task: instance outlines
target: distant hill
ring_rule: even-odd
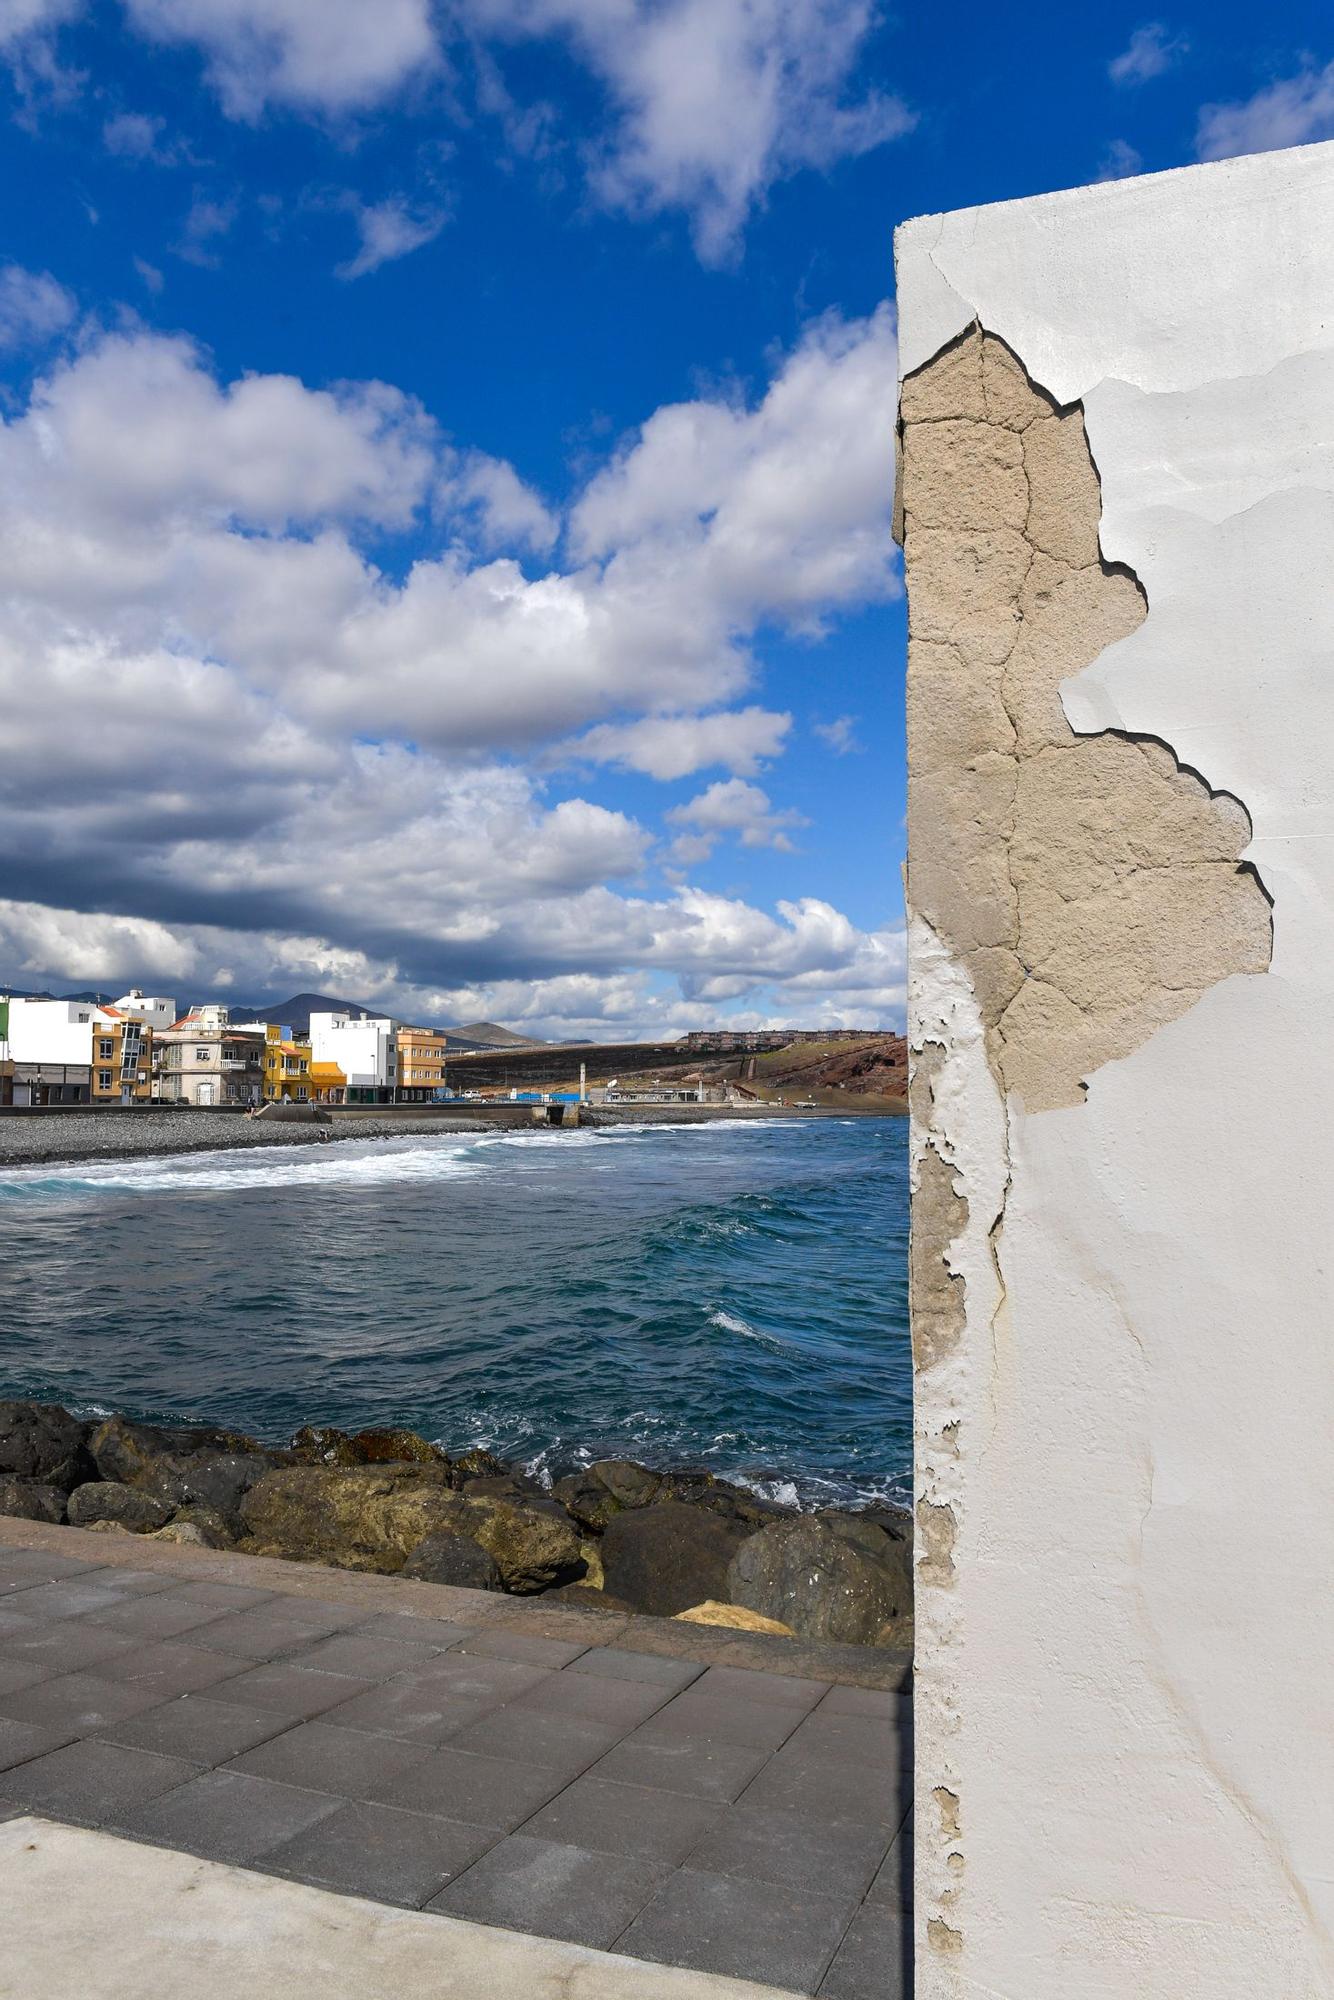
[[[483,1048],[539,1047],[547,1045],[537,1038],[522,1035],[491,1022],[476,1022],[453,1028],[449,1032],[460,1040],[474,1043]]]

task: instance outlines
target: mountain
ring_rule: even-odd
[[[266,1001],[257,1009],[254,1017],[288,1026],[302,1033],[308,1032],[311,1012],[345,1013],[355,1018],[387,1018],[387,1010],[363,1003],[321,994],[305,992],[282,1001]],[[234,1020],[247,1017],[247,1011],[227,999]]]
[[[460,1040],[473,1043],[483,1048],[539,1047],[547,1045],[537,1038],[521,1035],[498,1024],[487,1022],[475,1022],[454,1028],[448,1031]]]

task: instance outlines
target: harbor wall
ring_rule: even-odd
[[[897,237],[902,376],[900,517],[909,592],[909,888],[913,1151],[913,1331],[916,1378],[916,1956],[918,2000],[1315,2000],[1334,1991],[1334,1734],[1330,1728],[1334,1553],[1334,786],[1334,146],[1326,144],[909,222]]]

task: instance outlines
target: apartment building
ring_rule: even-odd
[[[444,1031],[400,1025],[397,1031],[397,1102],[426,1102],[443,1094],[446,1088],[446,1053],[450,1038]]]
[[[264,1087],[266,1039],[262,1024],[232,1024],[227,1006],[212,1004],[194,1008],[166,1029],[155,1032],[154,1094],[163,1102],[183,1102],[201,1107],[241,1104],[248,1105],[260,1103]]]
[[[10,998],[7,1003],[7,1041],[0,1053],[13,1065],[9,1085],[13,1105],[88,1104],[91,1094],[91,1064],[94,1023],[103,1020],[105,1011],[88,1002]]]
[[[177,1005],[173,998],[146,996],[139,988],[132,988],[112,1003],[115,1012],[144,1023],[156,1030],[169,1029],[177,1019]]]
[[[98,1010],[98,1019],[91,1024],[91,1053],[90,1100],[95,1104],[148,1102],[153,1096],[153,1028],[144,1021],[123,1015],[115,1005]]]
[[[308,1041],[297,1040],[292,1027],[269,1023],[265,1031],[263,1098],[269,1102],[308,1102],[311,1098],[311,1049]]]
[[[345,1101],[349,1103],[388,1103],[393,1101],[398,1082],[397,1035],[396,1023],[386,1018],[356,1018],[344,1012],[311,1013],[309,1023],[311,1060],[318,1065],[333,1064],[345,1079]]]

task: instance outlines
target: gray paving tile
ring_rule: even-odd
[[[16,1579],[25,1575],[37,1582],[59,1580],[78,1575],[109,1574],[106,1566],[80,1558],[64,1557],[53,1553],[10,1547],[3,1552],[3,1569],[6,1574]]]
[[[198,1627],[198,1642],[226,1652],[259,1661],[272,1659],[308,1649],[340,1629],[345,1621],[332,1614],[326,1623],[305,1611],[296,1614],[286,1600],[279,1600],[221,1615]]]
[[[359,1637],[381,1637],[428,1645],[434,1651],[444,1651],[471,1637],[475,1628],[469,1625],[452,1621],[408,1614],[380,1613],[349,1628],[349,1633]]]
[[[736,1799],[768,1760],[768,1750],[688,1736],[648,1739],[638,1731],[612,1748],[596,1765],[593,1772],[599,1779],[726,1803]]]
[[[78,1672],[52,1677],[0,1698],[4,1714],[11,1718],[67,1728],[71,1734],[89,1735],[99,1731],[104,1724],[115,1723],[156,1705],[163,1699],[155,1690],[89,1673]]]
[[[801,1721],[786,1745],[785,1756],[795,1759],[798,1755],[809,1754],[817,1761],[849,1761],[886,1770],[898,1771],[911,1762],[911,1736],[888,1720],[871,1717],[851,1717],[824,1713],[822,1705]]]
[[[245,1667],[243,1662],[181,1640],[135,1646],[98,1663],[98,1676],[157,1691],[158,1699],[165,1701],[184,1694],[201,1691],[235,1677]]]
[[[655,1962],[679,1965],[810,1993],[814,1992],[843,1935],[847,1919],[844,1905],[763,1882],[688,1868],[673,1873],[618,1942],[619,1950]]]
[[[347,1804],[264,1856],[264,1868],[318,1885],[406,1907],[419,1907],[471,1864],[496,1840],[496,1831],[357,1800]]]
[[[697,1685],[700,1695],[734,1697],[746,1701],[771,1701],[808,1711],[828,1693],[829,1683],[743,1667],[711,1666],[704,1672]]]
[[[50,1665],[41,1661],[0,1659],[0,1700],[9,1693],[28,1687],[53,1675]]]
[[[494,1707],[513,1700],[551,1678],[551,1670],[536,1665],[468,1655],[453,1650],[437,1657],[428,1668],[419,1672],[423,1682],[428,1678],[458,1699],[479,1699]]]
[[[607,1724],[625,1730],[636,1728],[673,1699],[672,1690],[659,1684],[577,1674],[572,1669],[549,1675],[544,1681],[520,1694],[509,1707],[513,1712],[530,1711]]]
[[[524,1822],[556,1792],[564,1781],[559,1773],[494,1757],[465,1753],[449,1747],[436,1750],[410,1770],[375,1787],[375,1799],[380,1802],[508,1832]]]
[[[195,1777],[196,1767],[183,1760],[98,1741],[75,1742],[0,1775],[0,1796],[29,1809],[86,1824],[100,1824]]]
[[[29,1632],[9,1634],[1,1643],[4,1658],[51,1664],[57,1671],[66,1672],[93,1668],[102,1660],[133,1648],[135,1641],[124,1633],[101,1631],[91,1628],[82,1619],[57,1622],[33,1623]]]
[[[383,1735],[374,1735],[319,1722],[308,1722],[288,1730],[237,1757],[229,1768],[283,1783],[337,1795],[346,1799],[365,1799],[396,1775],[423,1761],[431,1753],[429,1746]]]
[[[140,1593],[135,1589],[134,1572],[127,1572],[124,1581],[113,1571],[96,1571],[88,1574],[47,1582],[22,1593],[21,1610],[25,1616],[53,1621],[77,1618],[89,1613],[106,1610],[118,1602],[132,1601]]]
[[[294,1720],[304,1720],[335,1706],[366,1690],[371,1684],[336,1675],[309,1670],[286,1659],[279,1659],[252,1666],[225,1683],[229,1699],[245,1706],[271,1710]]]
[[[86,1614],[83,1620],[84,1626],[128,1634],[139,1639],[168,1639],[204,1626],[227,1614],[216,1607],[203,1604],[193,1599],[168,1594],[120,1599],[106,1607]]]
[[[558,1670],[579,1658],[587,1649],[585,1644],[570,1643],[504,1628],[484,1628],[461,1642],[456,1650],[462,1654],[506,1660]]]
[[[850,1820],[887,1825],[891,1833],[901,1822],[909,1775],[842,1762],[822,1762],[806,1754],[788,1759],[786,1751],[779,1751],[746,1789],[745,1806],[802,1813],[814,1819]]]
[[[898,1913],[865,1909],[855,1917],[818,1990],[821,2000],[910,2000],[912,1992],[912,1922]]]
[[[640,1731],[645,1740],[666,1740],[691,1735],[744,1745],[771,1752],[779,1748],[802,1722],[802,1712],[790,1705],[767,1701],[747,1701],[728,1696],[710,1696],[689,1688],[656,1713]]]
[[[876,1907],[910,1912],[913,1905],[913,1847],[911,1818],[906,1817],[868,1891],[867,1902]]]
[[[565,1773],[571,1779],[601,1758],[620,1737],[620,1729],[566,1716],[550,1715],[509,1704],[472,1723],[450,1739],[450,1748],[500,1757]]]
[[[335,1810],[335,1802],[329,1797],[229,1771],[191,1774],[190,1782],[138,1810],[118,1812],[114,1817],[115,1828],[134,1837],[214,1860],[244,1865]]]
[[[368,1692],[350,1697],[326,1713],[327,1719],[343,1726],[439,1745],[496,1706],[495,1698],[464,1698],[431,1677],[411,1675],[372,1687]]]
[[[834,1686],[820,1704],[820,1713],[854,1716],[874,1716],[898,1723],[911,1716],[911,1696],[892,1691],[851,1686]]]
[[[203,1767],[223,1763],[291,1726],[287,1718],[268,1710],[249,1708],[204,1696],[189,1695],[99,1729],[99,1739],[170,1755],[182,1756]]]
[[[275,1601],[275,1593],[269,1590],[201,1579],[193,1579],[186,1582],[173,1584],[173,1594],[222,1610],[240,1610]]]
[[[0,1647],[9,1637],[18,1637],[52,1629],[51,1622],[23,1615],[13,1600],[0,1603]]]
[[[43,1725],[0,1718],[0,1773],[63,1746],[71,1740],[71,1732],[57,1726]]]
[[[426,1906],[433,1911],[543,1937],[551,1937],[603,1949],[610,1946],[643,1907],[665,1877],[666,1866],[624,1856],[611,1856],[517,1833],[500,1842]]]
[[[571,1664],[568,1671],[600,1678],[629,1680],[658,1685],[674,1691],[684,1688],[701,1677],[706,1669],[697,1663],[606,1646],[591,1648]]]
[[[438,1654],[431,1647],[395,1639],[357,1633],[340,1633],[322,1641],[300,1654],[301,1666],[353,1677],[370,1682],[383,1680],[428,1665]]]
[[[691,1866],[710,1873],[743,1876],[843,1903],[849,1917],[861,1901],[886,1854],[886,1828],[854,1822],[817,1821],[801,1814],[735,1807],[690,1855]]]
[[[718,1823],[725,1809],[715,1803],[668,1792],[608,1782],[586,1773],[539,1811],[522,1829],[527,1833],[605,1854],[626,1855],[677,1866]]]

